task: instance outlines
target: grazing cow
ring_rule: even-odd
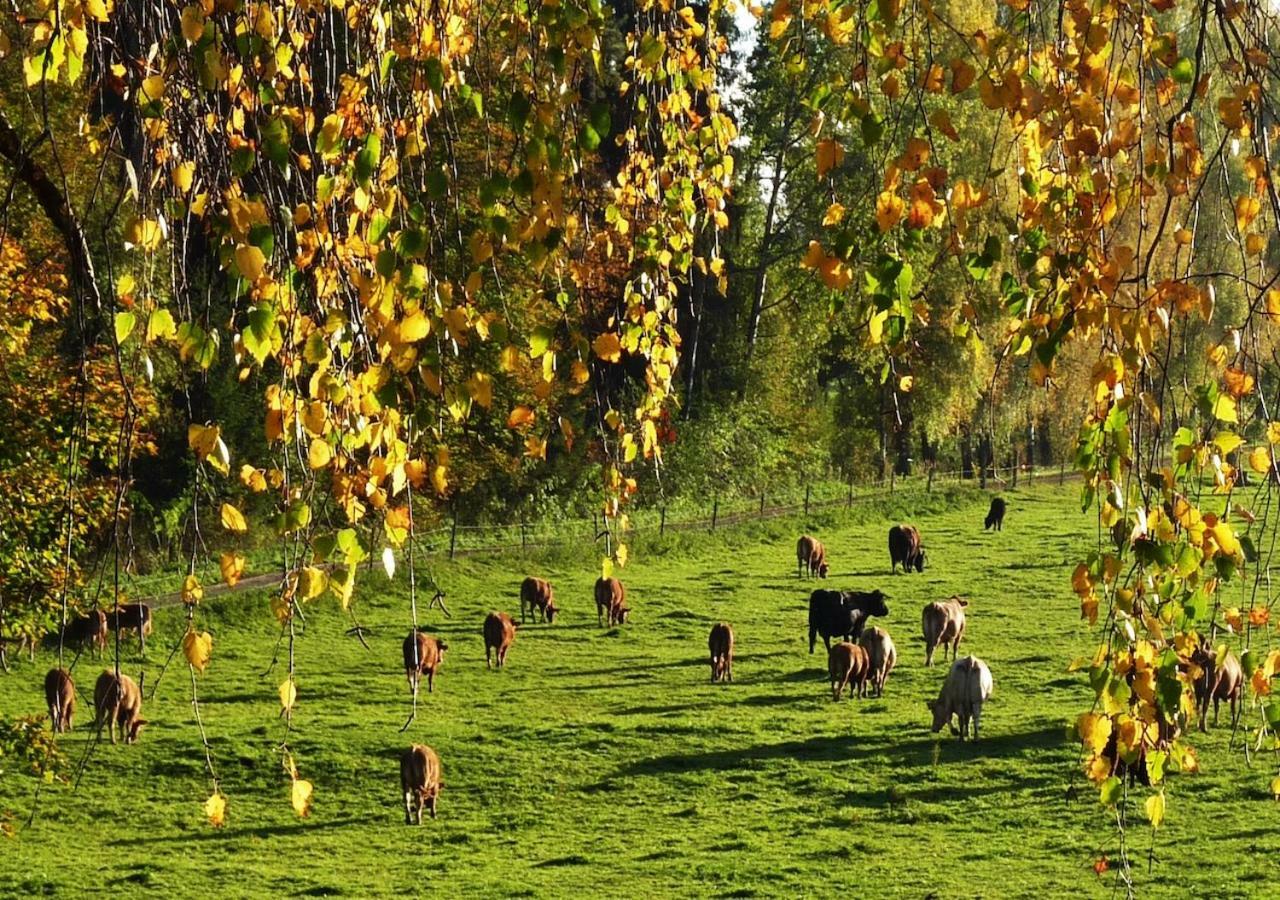
[[[419,629],[415,629],[403,641],[403,657],[407,677],[413,694],[417,695],[421,676],[426,673],[429,693],[433,691],[434,675],[440,666],[448,646],[444,641],[436,637],[429,636]]]
[[[834,703],[839,700],[844,688],[852,682],[853,688],[851,693],[857,697],[865,697],[869,670],[868,654],[862,646],[846,641],[842,641],[829,649],[828,656],[829,673]]]
[[[956,660],[949,671],[938,699],[934,701],[924,701],[933,714],[932,732],[938,733],[944,725],[950,725],[953,715],[959,718],[959,729],[951,726],[953,734],[958,734],[961,740],[965,740],[968,734],[970,720],[973,727],[973,740],[978,740],[982,706],[992,693],[993,681],[990,671],[985,662],[970,654],[965,660]]]
[[[896,648],[888,632],[878,627],[870,627],[862,634],[859,643],[867,653],[870,671],[869,680],[876,697],[882,696],[885,681],[896,665]]]
[[[499,668],[504,666],[507,653],[515,637],[517,625],[507,613],[494,611],[487,616],[484,624],[483,631],[486,649],[486,666],[492,668],[491,653],[496,651],[496,663]]]
[[[896,572],[898,564],[902,565],[904,573],[909,573],[913,567],[918,572],[922,572],[925,566],[926,556],[919,531],[914,525],[896,525],[890,529],[888,536],[888,545],[891,558],[891,571]]]
[[[147,604],[138,603],[134,604],[119,604],[116,609],[107,614],[108,630],[122,634],[130,631],[138,633],[141,651],[145,654],[145,640],[152,632],[152,620],[151,609]]]
[[[1004,498],[996,497],[991,500],[990,508],[984,523],[984,530],[994,529],[1001,530],[1007,507]]]
[[[559,609],[555,604],[553,589],[549,581],[534,577],[526,577],[522,583],[520,591],[521,609],[521,624],[525,621],[526,604],[530,614],[536,620],[540,612],[542,621],[552,624]]]
[[[829,568],[826,558],[825,547],[821,541],[805,534],[798,540],[796,552],[797,558],[798,576],[803,578],[806,574],[810,577],[817,576],[826,579]]]
[[[1201,673],[1193,683],[1200,720],[1199,726],[1201,731],[1207,731],[1207,721],[1209,704],[1211,699],[1214,707],[1214,725],[1218,725],[1219,703],[1224,699],[1228,701],[1232,725],[1234,729],[1239,713],[1239,706],[1244,678],[1240,662],[1228,651],[1222,662],[1221,666],[1217,665],[1216,657],[1210,646],[1202,645],[1191,654],[1191,662],[1201,669]]]
[[[437,797],[442,786],[440,761],[436,753],[430,746],[414,744],[402,754],[400,764],[401,783],[406,813],[406,824],[413,824],[416,812],[416,823],[421,825],[424,806],[429,812],[432,818],[436,817]]]
[[[841,638],[856,641],[861,634],[867,618],[871,616],[888,616],[888,610],[884,594],[878,590],[869,592],[837,591],[820,589],[812,592],[809,603],[809,630],[810,654],[814,652],[816,637],[820,633],[829,652],[831,638]]]
[[[54,668],[47,673],[44,683],[45,696],[53,731],[57,733],[63,733],[71,730],[76,706],[74,684],[70,675],[64,668]]]
[[[926,646],[926,666],[931,666],[935,648],[940,645],[944,648],[944,662],[947,657],[947,646],[951,646],[951,655],[953,660],[957,658],[958,646],[964,635],[966,624],[965,608],[968,604],[967,600],[952,596],[949,600],[932,602],[924,607],[922,614],[922,631]]]
[[[100,654],[106,648],[109,630],[106,612],[99,609],[95,609],[70,621],[63,631],[63,639],[66,644],[73,645],[82,650],[87,648]]]
[[[734,642],[734,634],[729,622],[720,622],[712,627],[709,637],[709,645],[711,672],[711,680],[713,684],[719,681],[733,681],[732,669]]]
[[[116,728],[117,724],[126,744],[135,743],[140,729],[148,722],[140,718],[142,702],[141,686],[125,673],[117,676],[111,671],[104,671],[98,678],[95,685],[94,698],[96,713],[95,728],[100,731],[104,725],[109,729],[111,743],[116,744]]]
[[[611,577],[597,579],[594,590],[594,596],[597,607],[598,619],[598,624],[603,624],[603,619],[607,619],[609,626],[623,624],[631,610],[625,604],[625,589],[618,579]]]

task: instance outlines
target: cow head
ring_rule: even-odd
[[[820,565],[818,571],[819,577],[824,579],[828,576],[829,567],[828,563],[824,560]]]
[[[914,563],[917,573],[923,572],[926,564],[926,552],[924,548],[920,547],[915,557]]]
[[[940,699],[930,701],[926,700],[925,704],[932,714],[932,732],[937,733],[941,731],[944,726],[950,723],[951,715],[949,707]],[[951,729],[953,734],[958,732],[953,725]]]
[[[559,610],[559,608],[555,605],[553,601],[548,601],[545,611],[546,618],[549,623],[554,623],[555,617]]]
[[[856,601],[859,608],[868,616],[887,617],[889,613],[886,601],[886,597],[881,590],[874,590],[870,592],[855,594]]]
[[[631,611],[631,608],[626,606],[620,606],[616,612],[616,617],[619,624],[625,624]]]
[[[442,640],[437,639],[437,643],[439,656],[439,660],[443,662],[444,655],[448,648],[447,643]]]
[[[148,720],[137,719],[133,721],[126,738],[126,743],[132,743],[136,742],[140,729],[148,724]]]

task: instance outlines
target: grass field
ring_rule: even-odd
[[[1092,646],[1069,586],[1070,568],[1094,545],[1089,519],[1079,513],[1075,488],[1044,487],[1007,493],[1011,509],[1003,533],[982,532],[985,496],[959,489],[901,496],[895,505],[761,523],[711,535],[682,534],[639,547],[623,573],[634,618],[619,630],[598,629],[590,592],[599,554],[590,548],[544,558],[477,557],[439,566],[453,618],[423,617],[451,645],[436,686],[409,732],[400,735],[409,700],[398,649],[408,627],[406,588],[376,572],[365,576],[357,604],[373,650],[344,635],[350,624],[330,598],[315,608],[298,643],[299,701],[290,743],[302,774],[315,784],[315,809],[307,821],[293,815],[277,749],[284,727],[277,715],[280,668],[265,676],[278,633],[262,593],[242,593],[207,604],[200,615],[215,637],[214,664],[199,680],[203,711],[229,807],[227,827],[211,830],[200,809],[208,790],[186,668],[171,668],[143,710],[150,723],[137,746],[97,747],[78,793],[61,784],[43,791],[34,824],[0,847],[0,896],[443,896],[766,896],[1041,897],[1110,895],[1114,879],[1091,869],[1099,854],[1115,855],[1112,822],[1077,769],[1065,726],[1092,698],[1082,673],[1066,674],[1066,663]],[[1266,761],[1249,770],[1223,727],[1198,740],[1203,773],[1170,779],[1168,816],[1148,871],[1149,831],[1133,827],[1141,896],[1258,897],[1280,895],[1280,807],[1268,798]],[[794,576],[794,539],[806,528],[826,540],[833,569],[827,586],[885,590],[900,660],[881,700],[831,702],[822,650],[807,654],[807,584]],[[924,701],[936,695],[945,668],[924,669],[920,606],[957,592],[971,598],[966,650],[988,661],[996,682],[978,745],[930,734]],[[518,610],[517,586],[525,573],[550,577],[564,611],[556,624],[522,628],[504,671],[486,671],[480,625],[488,609]],[[419,828],[404,826],[397,756],[410,741],[430,743],[441,756],[445,781],[438,819]],[[884,531],[899,518],[920,524],[932,563],[923,575],[889,576]],[[0,714],[40,710],[47,656],[0,677]],[[705,652],[708,627],[723,618],[737,631],[735,683],[711,686]],[[181,633],[181,612],[165,610],[145,664],[151,681]],[[0,782],[0,806],[27,815],[35,782],[8,774]],[[82,698],[76,730],[65,741],[73,761],[83,756],[91,714]],[[99,663],[81,658],[75,675],[89,691]],[[135,675],[141,663],[131,651],[124,667]]]

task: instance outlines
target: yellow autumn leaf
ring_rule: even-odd
[[[486,373],[476,371],[466,382],[467,391],[472,400],[485,409],[491,408],[492,402],[492,378]]]
[[[827,209],[822,220],[822,226],[832,226],[840,223],[844,217],[845,211],[845,207],[837,202],[833,202]]]
[[[137,247],[149,252],[157,248],[163,237],[162,229],[157,221],[135,218],[127,223],[124,234],[127,247]]]
[[[537,435],[529,435],[526,439],[526,447],[524,455],[528,458],[537,458],[546,460],[546,441]]]
[[[430,332],[430,320],[420,311],[415,311],[400,322],[398,329],[400,341],[404,343],[411,343],[419,341],[427,337]]]
[[[166,88],[166,83],[163,75],[155,74],[143,79],[138,97],[139,103],[146,104],[161,99],[164,95]]]
[[[211,658],[212,650],[212,636],[207,632],[198,632],[191,630],[186,633],[182,641],[182,648],[185,656],[190,665],[203,674]]]
[[[328,586],[328,576],[324,570],[314,566],[306,566],[300,570],[298,578],[298,593],[303,600],[312,600],[321,595]]]
[[[264,491],[268,488],[264,471],[247,464],[241,466],[240,475],[240,479],[243,484],[252,491],[256,493]]]
[[[183,162],[174,167],[171,175],[174,186],[183,194],[187,194],[191,189],[193,182],[195,170],[195,162]]]
[[[246,281],[255,282],[261,277],[266,261],[262,250],[255,246],[242,244],[235,249],[235,259],[237,268],[240,274]]]
[[[618,567],[620,568],[625,567],[628,557],[628,549],[625,544],[619,543],[615,550],[615,559]]]
[[[188,426],[188,444],[200,460],[205,460],[216,450],[220,436],[220,428],[216,426],[211,426],[192,424]]]
[[[332,449],[326,440],[322,438],[316,438],[311,441],[308,453],[308,466],[313,470],[322,469],[329,465],[332,458]]]
[[[599,335],[592,344],[595,355],[608,362],[615,363],[620,362],[622,350],[621,343],[616,333],[606,332]]]
[[[203,588],[199,580],[193,573],[185,577],[181,591],[181,598],[184,604],[191,605],[197,605],[203,597]]]
[[[590,379],[590,372],[588,367],[582,360],[574,360],[571,367],[571,379],[577,384],[584,384]]]
[[[904,393],[908,393],[912,390],[914,382],[913,376],[907,375],[901,377],[899,381],[899,390]]]
[[[444,495],[447,491],[448,486],[447,473],[447,466],[438,464],[433,467],[431,475],[433,488],[437,494]]]
[[[226,798],[216,790],[204,803],[204,812],[211,826],[219,829],[225,825],[226,817]]]
[[[1239,231],[1243,232],[1247,230],[1261,210],[1261,202],[1256,196],[1248,195],[1242,195],[1236,200],[1234,208],[1236,225]]]
[[[902,198],[892,191],[883,191],[877,197],[875,213],[877,224],[881,232],[886,232],[893,228],[901,219],[905,204]]]
[[[533,410],[526,406],[521,405],[514,408],[508,417],[507,422],[507,428],[517,429],[527,427],[533,424],[536,419],[536,414]]]
[[[299,817],[306,818],[310,814],[312,806],[313,786],[308,780],[296,779],[292,782],[291,795],[291,805]]]
[[[1153,830],[1159,828],[1163,820],[1165,813],[1165,797],[1163,792],[1154,794],[1147,798],[1144,805],[1145,812],[1148,819],[1151,823]]]
[[[817,174],[819,178],[825,177],[828,172],[842,163],[845,156],[845,152],[841,144],[833,139],[828,138],[818,142],[816,150],[816,158]]]
[[[614,569],[614,564],[612,558],[606,557],[602,559],[601,574],[601,578],[608,579],[612,577]]]
[[[1218,420],[1229,423],[1238,423],[1237,405],[1235,399],[1227,395],[1220,395],[1217,399],[1214,406],[1214,415]]]
[[[222,503],[220,511],[220,517],[223,527],[230,531],[237,533],[245,533],[248,529],[247,522],[243,514],[234,506],[228,503]]]
[[[184,8],[181,15],[181,29],[184,39],[191,44],[197,43],[203,37],[204,25],[204,16],[199,6],[193,5]]]
[[[224,583],[233,588],[243,576],[246,564],[246,559],[242,554],[235,552],[223,552],[220,558],[220,570]]]
[[[290,677],[280,684],[278,692],[283,714],[291,712],[297,701],[297,690],[295,681]]]

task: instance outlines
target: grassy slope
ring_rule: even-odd
[[[1069,570],[1092,541],[1071,489],[1010,493],[1010,516],[1003,534],[981,532],[985,500],[970,494],[916,497],[904,509],[835,511],[808,524],[829,543],[834,586],[886,589],[901,661],[882,699],[831,704],[822,654],[806,654],[806,586],[795,579],[792,554],[800,523],[778,520],[716,536],[684,535],[640,550],[624,574],[635,619],[619,631],[598,630],[590,598],[596,555],[592,550],[540,560],[471,559],[440,567],[454,617],[428,620],[452,645],[436,687],[408,735],[397,733],[408,707],[398,648],[408,623],[405,589],[370,573],[359,597],[360,616],[375,631],[368,653],[351,637],[330,598],[314,611],[298,647],[300,699],[291,743],[303,774],[316,784],[316,807],[309,821],[293,817],[275,749],[282,735],[275,689],[281,673],[260,677],[271,657],[275,632],[262,594],[225,598],[200,613],[215,636],[215,663],[198,684],[231,818],[221,832],[206,827],[199,806],[207,792],[186,669],[171,669],[144,713],[152,722],[137,747],[99,747],[78,795],[63,785],[45,791],[36,824],[0,851],[0,894],[129,895],[144,886],[167,894],[460,895],[822,895],[849,888],[916,897],[1106,895],[1111,883],[1089,869],[1098,852],[1114,853],[1110,822],[1074,769],[1075,751],[1064,739],[1065,722],[1089,701],[1082,675],[1065,675],[1065,663],[1091,646],[1068,586]],[[1263,770],[1229,757],[1223,728],[1200,741],[1204,775],[1175,779],[1154,871],[1139,873],[1146,896],[1263,896],[1280,884],[1280,829]],[[931,736],[923,700],[935,695],[945,669],[925,669],[918,631],[921,604],[956,592],[973,599],[966,648],[988,660],[997,684],[977,747]],[[480,622],[491,607],[516,611],[518,580],[527,571],[549,575],[567,612],[559,624],[522,630],[503,673],[484,669]],[[446,773],[440,819],[419,829],[402,826],[396,756],[411,738],[437,747]],[[901,516],[921,524],[933,565],[924,575],[889,577],[883,539],[887,524]],[[734,685],[710,686],[705,658],[709,624],[731,620],[739,639]],[[38,709],[45,659],[0,680],[0,714]],[[149,658],[150,679],[181,631],[177,610],[164,613]],[[29,809],[31,781],[0,779],[0,808]],[[88,734],[84,704],[68,752],[79,760]],[[83,659],[76,672],[83,691],[98,664]],[[73,847],[69,866],[53,846]],[[1078,799],[1065,799],[1071,781],[1082,788]]]

